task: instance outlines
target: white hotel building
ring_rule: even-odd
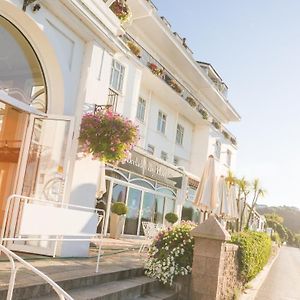
[[[226,85],[211,64],[197,61],[181,36],[173,32],[170,24],[159,13],[150,0],[128,0],[127,3],[132,13],[132,19],[123,25],[109,7],[113,1],[93,0],[40,0],[36,1],[10,0],[0,0],[0,228],[6,228],[7,235],[15,236],[17,228],[17,220],[3,223],[7,196],[14,193],[58,202],[62,201],[91,207],[95,206],[106,209],[105,232],[109,229],[109,214],[111,203],[117,201],[125,201],[129,208],[123,234],[137,235],[141,233],[141,220],[163,223],[166,212],[174,211],[184,219],[199,220],[199,214],[192,204],[193,196],[209,154],[215,155],[218,175],[226,175],[229,169],[235,170],[236,138],[224,127],[230,122],[240,121],[240,117],[228,101]],[[102,108],[111,104],[113,109],[137,123],[140,131],[139,143],[128,162],[117,166],[106,166],[106,192],[102,199],[96,200],[95,194],[100,165],[95,161],[79,158],[77,140],[81,118],[84,112]],[[32,245],[10,244],[11,249],[48,254],[49,245],[39,243]],[[75,251],[62,247],[60,255],[79,255]],[[129,41],[141,49],[137,57],[128,46]]]

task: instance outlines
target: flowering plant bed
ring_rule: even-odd
[[[182,89],[177,82],[173,79],[172,79],[167,82],[177,93],[181,93],[182,91]]]
[[[172,285],[176,276],[183,276],[191,273],[193,256],[194,240],[190,233],[190,232],[196,225],[190,222],[183,222],[166,230],[161,231],[155,239],[149,249],[148,257],[145,263],[145,274],[150,277],[154,278],[167,285]]]
[[[111,4],[110,8],[114,13],[120,20],[122,22],[127,22],[131,17],[131,12],[126,2],[126,0],[117,0]]]
[[[133,54],[134,54],[138,57],[140,57],[141,48],[140,50],[140,48],[136,43],[132,41],[128,41],[127,44],[127,45]]]
[[[126,159],[129,155],[130,151],[138,141],[138,129],[130,120],[125,118],[118,114],[111,111],[107,111],[103,112],[97,112],[96,114],[88,113],[83,116],[81,126],[79,140],[82,152],[88,155],[92,155],[96,159],[111,163],[115,163]]]
[[[152,63],[148,63],[148,66],[154,75],[155,74],[157,76],[161,77],[163,73],[163,69],[159,68],[156,64]]]

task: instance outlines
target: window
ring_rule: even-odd
[[[173,164],[176,166],[180,165],[179,164],[179,158],[175,156],[174,155]]]
[[[140,98],[139,97],[137,108],[136,118],[141,121],[144,122],[145,118],[146,102],[144,99]]]
[[[176,143],[179,145],[182,145],[183,144],[184,128],[182,125],[178,124],[177,125],[176,139]]]
[[[232,154],[230,150],[227,150],[227,161],[226,159],[227,166],[229,166],[230,168],[231,164]]]
[[[165,161],[167,161],[167,153],[163,151],[161,151],[161,159]]]
[[[215,147],[215,157],[218,159],[220,159],[221,151],[221,142],[218,140],[216,140]]]
[[[147,152],[152,155],[154,155],[155,147],[152,145],[148,144],[147,148]]]
[[[164,134],[165,134],[166,124],[167,115],[164,113],[160,111],[158,113],[158,117],[157,130]]]
[[[123,87],[124,75],[125,71],[125,67],[115,60],[113,60],[112,65],[110,81],[110,86],[115,90],[119,92],[121,92]]]
[[[118,97],[119,95],[114,91],[110,89],[109,90],[107,105],[110,105],[111,106],[113,111],[116,112],[118,103]]]

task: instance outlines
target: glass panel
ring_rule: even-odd
[[[133,188],[129,188],[128,202],[127,201],[128,210],[126,218],[124,233],[127,234],[136,235],[137,233],[139,215],[141,200],[142,191],[134,189]]]
[[[112,203],[117,202],[124,202],[124,204],[126,200],[126,196],[127,188],[126,187],[118,184],[114,184],[113,186],[112,199]]]
[[[66,161],[66,152],[70,126],[70,121],[62,120],[53,120],[36,118],[34,121],[33,129],[24,179],[23,188],[23,195],[34,197],[40,197],[52,201],[62,201],[64,182],[64,176]]]
[[[29,43],[19,30],[3,17],[0,17],[0,90],[2,90],[14,98],[31,105],[41,111],[46,112],[47,108],[46,101],[46,89],[43,74],[38,60],[34,51]]]
[[[159,196],[155,196],[156,206],[156,212],[155,219],[155,223],[159,224],[163,224],[163,220],[164,204],[164,197]]]
[[[6,200],[8,196],[14,193],[14,188],[15,180],[17,176],[17,170],[19,159],[20,153],[20,149],[26,126],[27,114],[23,112],[18,111],[13,107],[4,103],[0,102],[0,229],[2,225],[5,208]]]
[[[165,215],[170,212],[174,212],[175,205],[175,201],[172,199],[165,197],[164,215]]]

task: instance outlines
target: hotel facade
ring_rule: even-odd
[[[216,160],[217,175],[226,175],[229,169],[234,171],[237,148],[237,140],[226,128],[227,123],[240,121],[240,117],[228,100],[226,84],[211,64],[197,60],[185,41],[160,14],[151,1],[141,0],[130,0],[126,2],[131,12],[131,19],[123,24],[110,7],[114,1],[92,0],[41,0],[37,1],[9,0],[0,0],[0,208],[0,227],[8,237],[16,236],[18,228],[18,219],[3,222],[7,197],[13,193],[59,203],[64,202],[91,207],[98,207],[107,211],[104,226],[105,234],[109,233],[109,215],[111,204],[117,201],[124,201],[130,207],[122,233],[132,235],[142,235],[141,221],[145,220],[163,224],[165,213],[175,212],[183,219],[199,222],[200,212],[191,204],[207,158],[212,154]],[[108,107],[134,121],[138,125],[140,140],[127,161],[116,166],[106,164],[106,192],[100,199],[95,198],[99,178],[99,163],[91,159],[82,158],[78,150],[78,138],[81,119],[84,112],[94,112]],[[10,243],[9,247],[14,250],[51,254],[49,243]],[[59,251],[62,256],[81,255],[80,249],[61,246]],[[20,214],[22,208],[15,208]]]

